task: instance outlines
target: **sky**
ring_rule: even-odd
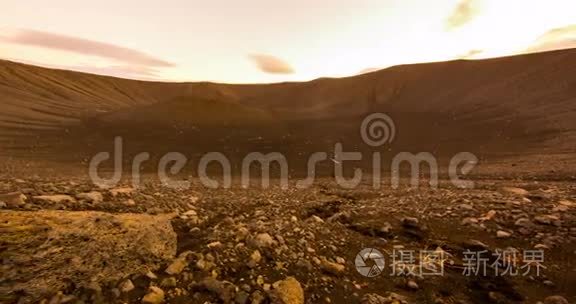
[[[232,83],[260,83],[310,80],[321,77],[344,77],[401,64],[461,59],[478,59],[576,47],[576,0],[257,0],[165,0],[161,1],[111,0],[88,1],[66,0],[0,0],[0,58],[43,66],[135,79],[173,81],[210,81]]]

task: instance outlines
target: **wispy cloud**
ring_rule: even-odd
[[[285,61],[281,59],[274,56],[261,54],[253,54],[249,56],[261,71],[272,74],[291,74],[295,72],[291,65]]]
[[[471,50],[470,50],[464,54],[457,56],[457,59],[473,59],[484,52],[483,50],[477,49],[473,49]]]
[[[449,16],[446,18],[445,23],[447,29],[450,30],[455,29],[464,25],[469,22],[477,16],[479,12],[478,3],[481,0],[461,0]]]
[[[56,50],[67,51],[83,55],[87,55],[110,59],[126,64],[159,68],[164,67],[171,67],[175,65],[169,62],[144,53],[140,51],[108,43],[96,41],[75,37],[34,30],[26,29],[20,30],[11,35],[1,37],[4,41],[16,44],[33,46]]]
[[[572,48],[576,48],[576,25],[571,25],[565,27],[554,29],[547,32],[541,36],[528,48],[527,52],[538,52],[555,50],[562,49]]]

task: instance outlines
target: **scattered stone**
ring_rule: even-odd
[[[40,196],[35,196],[33,197],[34,199],[48,203],[57,203],[70,202],[72,203],[77,201],[72,197],[68,195],[42,195]]]
[[[177,286],[177,281],[175,277],[168,277],[161,280],[160,286],[167,288],[173,288]]]
[[[361,304],[386,304],[390,303],[390,302],[389,298],[384,297],[377,294],[370,293],[364,295],[361,300]]]
[[[252,304],[261,304],[265,302],[266,298],[265,295],[259,290],[255,290],[250,297],[251,303]]]
[[[515,226],[526,227],[532,226],[532,222],[527,218],[521,218],[517,220],[516,219]]]
[[[539,224],[544,225],[551,225],[554,221],[558,221],[559,219],[558,217],[551,215],[542,215],[534,217],[534,221]]]
[[[235,294],[236,286],[230,282],[217,280],[211,277],[208,277],[203,280],[200,285],[205,289],[213,293],[219,297],[224,303],[230,303],[235,298]]]
[[[262,258],[260,251],[256,250],[251,254],[249,262],[246,264],[251,268],[255,268],[260,262]]]
[[[406,217],[402,219],[402,223],[404,227],[411,228],[418,228],[419,221],[417,218],[411,217]]]
[[[209,243],[207,246],[208,248],[213,249],[217,249],[222,248],[223,244],[219,241],[214,241],[216,242]]]
[[[502,187],[501,190],[502,192],[519,196],[525,196],[529,194],[530,193],[526,190],[521,188],[513,187]]]
[[[289,277],[281,281],[278,281],[273,284],[274,289],[269,293],[270,295],[271,304],[304,304],[304,292],[299,282],[293,277]]]
[[[5,202],[6,206],[10,208],[19,207],[25,204],[26,202],[27,197],[23,194],[20,192],[10,192],[12,193],[0,194],[0,202]]]
[[[331,262],[326,260],[322,260],[320,265],[321,269],[329,273],[334,275],[338,275],[342,274],[345,270],[345,266],[341,264]]]
[[[500,230],[496,233],[497,238],[509,238],[512,234],[509,232],[504,231]]]
[[[479,221],[475,218],[469,217],[465,218],[461,221],[461,224],[465,226],[470,225],[478,224]]]
[[[480,251],[481,250],[485,250],[489,249],[489,246],[478,240],[471,239],[463,242],[462,245],[465,249],[476,250]]]
[[[497,212],[495,210],[491,210],[487,212],[484,216],[479,219],[482,221],[488,221],[493,219]]]
[[[414,290],[418,290],[419,289],[419,285],[414,281],[413,280],[409,280],[407,283],[407,287],[410,289]]]
[[[181,254],[175,259],[173,261],[166,269],[165,272],[170,275],[175,275],[181,273],[188,265],[187,257],[190,252],[185,252]]]
[[[150,286],[152,287],[149,287],[149,293],[144,296],[142,300],[142,304],[159,304],[164,302],[165,295],[163,290],[158,287],[154,286]]]
[[[256,247],[261,248],[269,247],[273,246],[275,242],[274,241],[272,237],[267,233],[259,233],[253,240],[253,242]]]
[[[133,290],[134,290],[135,287],[133,283],[130,279],[126,279],[128,280],[123,281],[119,286],[120,291],[123,293],[127,293]]]
[[[319,223],[324,223],[324,220],[321,218],[315,215],[312,215],[310,219],[314,222]]]
[[[76,198],[80,200],[85,200],[92,203],[99,203],[103,201],[104,200],[103,196],[100,192],[94,191],[91,192],[76,194]]]
[[[553,295],[555,296],[551,296],[547,297],[544,301],[544,304],[569,304],[568,300],[562,296],[558,295]]]
[[[248,301],[250,295],[245,291],[242,290],[242,291],[237,292],[234,301],[234,303],[239,304],[246,304]]]
[[[131,197],[135,190],[133,188],[129,187],[124,187],[120,188],[116,188],[112,189],[109,191],[112,196],[115,197]]]

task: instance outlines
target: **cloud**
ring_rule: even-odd
[[[369,67],[371,68],[366,68],[362,70],[359,73],[358,71],[358,75],[369,73],[381,70],[384,68]]]
[[[564,27],[553,29],[547,32],[538,38],[527,50],[527,52],[540,52],[571,48],[576,48],[576,25],[572,25]]]
[[[96,41],[75,37],[33,30],[19,30],[13,35],[1,37],[5,41],[16,44],[33,46],[57,50],[72,52],[83,55],[88,55],[115,60],[127,64],[152,67],[172,67],[174,64],[151,56],[139,51],[108,43]]]
[[[460,27],[469,22],[478,15],[479,11],[478,6],[478,0],[461,0],[449,16],[446,18],[445,23],[447,29],[450,30]]]
[[[291,74],[295,72],[293,68],[289,64],[283,60],[274,56],[261,54],[254,54],[249,56],[260,70],[266,73],[273,74]]]
[[[485,51],[477,49],[473,49],[466,52],[466,53],[456,57],[458,58],[456,59],[473,59],[484,52]]]

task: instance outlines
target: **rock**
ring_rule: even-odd
[[[324,220],[321,218],[315,215],[311,215],[313,216],[310,218],[313,222],[320,223],[324,223]]]
[[[558,206],[554,206],[552,210],[554,212],[565,212],[569,210],[570,208],[568,206],[564,205],[556,205]]]
[[[516,195],[517,196],[525,196],[529,194],[530,193],[526,190],[521,188],[513,187],[502,187],[501,190],[503,193]]]
[[[219,297],[224,303],[231,303],[234,298],[235,298],[235,294],[236,286],[230,282],[217,280],[211,277],[208,277],[203,280],[200,285],[205,289],[213,293]]]
[[[569,303],[567,299],[563,297],[558,295],[553,295],[555,296],[551,296],[547,297],[544,301],[544,304],[569,304]]]
[[[468,249],[474,251],[478,251],[485,250],[489,249],[489,246],[478,240],[470,239],[463,242],[462,245],[465,249]]]
[[[164,302],[165,295],[163,290],[155,286],[151,286],[150,288],[149,286],[149,293],[144,296],[142,300],[142,304],[159,304]]]
[[[257,250],[256,250],[251,254],[249,262],[247,263],[248,267],[253,268],[257,266],[260,262],[262,258],[262,257],[259,251]]]
[[[478,220],[476,218],[468,217],[466,218],[465,218],[461,221],[461,225],[467,226],[468,225],[478,224]]]
[[[275,242],[271,236],[267,233],[259,233],[253,240],[253,242],[256,247],[261,248],[269,247],[273,246]]]
[[[207,245],[208,248],[211,249],[218,249],[223,247],[223,244],[219,241],[214,241],[216,242],[212,242]]]
[[[493,219],[497,212],[495,210],[491,210],[487,212],[484,216],[479,219],[482,221],[488,221]]]
[[[321,269],[329,273],[334,275],[338,275],[342,274],[345,270],[345,266],[341,264],[331,262],[326,260],[322,260],[320,265]]]
[[[474,210],[473,206],[469,204],[461,204],[457,206],[458,209],[463,210],[467,210],[469,211]]]
[[[128,280],[123,281],[119,286],[120,291],[123,293],[127,293],[133,290],[135,287],[133,283],[130,279],[126,279]]]
[[[110,194],[114,197],[131,197],[135,190],[133,188],[129,187],[122,187],[120,188],[116,188],[109,190]]]
[[[35,196],[33,197],[34,199],[48,203],[53,203],[58,204],[56,203],[71,202],[76,202],[76,200],[72,197],[68,195],[42,195],[40,196]]]
[[[419,221],[417,218],[411,217],[406,217],[402,219],[402,223],[404,227],[411,228],[418,228]]]
[[[497,238],[508,238],[512,235],[510,234],[512,233],[504,231],[500,230],[496,233]]]
[[[259,290],[255,290],[250,297],[251,303],[252,304],[261,304],[265,302],[266,298],[264,294]]]
[[[278,281],[273,284],[274,289],[269,292],[270,296],[271,304],[304,304],[304,292],[302,288],[300,283],[293,277],[289,277],[281,281]]]
[[[384,297],[377,294],[372,293],[366,294],[363,296],[360,302],[362,304],[392,304],[407,303],[407,297],[392,292],[391,291],[387,297]]]
[[[12,193],[0,194],[0,202],[4,202],[5,203],[7,207],[12,208],[19,207],[25,204],[26,202],[27,197],[23,194],[20,192],[10,192]]]
[[[381,296],[377,294],[370,293],[364,295],[361,300],[361,304],[386,304],[390,303],[389,299],[385,297]]]
[[[558,221],[559,219],[558,217],[551,215],[542,215],[534,217],[534,221],[539,224],[544,225],[551,225],[554,221]]]
[[[188,264],[187,258],[190,253],[189,251],[188,251],[181,254],[175,259],[173,261],[166,269],[165,272],[170,275],[175,275],[180,273],[187,267],[189,263]]]
[[[27,258],[27,263],[5,263],[1,271],[3,280],[18,283],[12,287],[23,291],[22,301],[29,303],[41,302],[37,297],[48,290],[52,291],[63,290],[72,282],[89,282],[93,280],[95,284],[104,284],[111,281],[119,281],[135,273],[144,273],[149,269],[156,269],[172,259],[176,252],[176,235],[171,224],[172,215],[154,216],[143,214],[114,214],[90,211],[57,211],[53,210],[31,211],[0,211],[0,217],[3,221],[2,231],[0,238],[3,248],[2,256],[6,261]],[[0,294],[5,294],[5,285],[0,285]]]
[[[239,291],[236,295],[234,301],[234,303],[239,304],[245,304],[247,303],[249,298],[249,294],[245,291]]]
[[[419,289],[419,285],[414,281],[413,280],[409,280],[407,283],[407,287],[410,289],[414,290],[418,290]]]
[[[529,227],[532,226],[532,222],[529,219],[525,218],[521,218],[517,220],[516,219],[515,226],[525,227]]]
[[[99,203],[103,201],[104,200],[103,196],[100,192],[94,191],[91,192],[76,194],[76,198],[80,200],[85,200],[92,203]]]
[[[177,286],[177,281],[175,277],[169,277],[162,279],[162,281],[160,282],[160,286],[167,288],[173,288]]]

